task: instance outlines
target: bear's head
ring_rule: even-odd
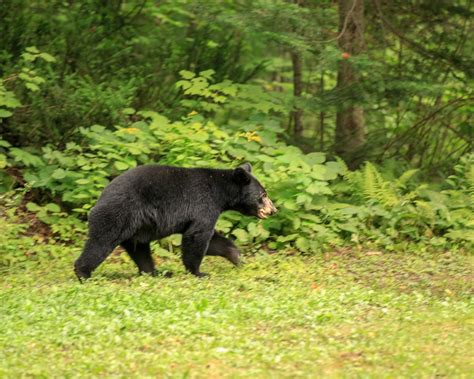
[[[233,179],[239,186],[240,192],[234,209],[248,216],[255,216],[261,219],[264,219],[278,211],[268,196],[266,190],[252,174],[252,167],[248,162],[236,168],[233,172]]]

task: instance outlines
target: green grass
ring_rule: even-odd
[[[208,257],[202,269],[212,275],[209,279],[198,279],[185,274],[177,256],[158,259],[160,266],[175,273],[172,278],[137,276],[133,265],[125,255],[110,257],[87,283],[82,285],[72,276],[72,263],[80,248],[41,243],[34,236],[8,240],[11,255],[14,251],[21,257],[34,251],[36,255],[2,268],[0,282],[0,377],[177,377],[204,378],[239,377],[243,378],[386,377],[473,377],[474,332],[472,298],[472,257],[453,253],[434,254],[361,252],[343,251],[311,257],[261,253],[247,258],[243,266],[236,270],[219,257]]]

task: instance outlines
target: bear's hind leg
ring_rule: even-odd
[[[226,238],[221,235],[216,231],[214,231],[214,234],[211,239],[207,250],[206,255],[211,256],[220,256],[228,260],[232,263],[237,266],[240,264],[240,253],[239,251],[232,241]]]
[[[127,252],[139,269],[139,273],[146,273],[156,276],[155,266],[151,255],[150,244],[148,243],[143,243],[135,242],[132,240],[128,240],[121,243],[121,245]]]

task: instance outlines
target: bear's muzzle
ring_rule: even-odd
[[[277,210],[273,203],[268,197],[264,197],[263,200],[263,206],[258,210],[257,215],[260,219],[264,219],[268,217],[273,214],[277,213]]]

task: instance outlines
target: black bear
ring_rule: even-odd
[[[182,234],[182,260],[187,271],[199,277],[206,275],[199,270],[204,255],[218,255],[226,258],[236,265],[239,261],[239,252],[232,242],[216,232],[214,228],[220,214],[227,210],[236,210],[245,215],[265,218],[277,211],[263,187],[251,173],[251,167],[248,163],[231,170],[196,168],[181,168],[168,166],[150,165],[141,166],[130,170],[113,179],[104,190],[89,216],[89,237],[82,253],[75,263],[75,272],[79,279],[90,277],[92,273],[119,244],[124,248],[138,267],[139,272],[154,274],[155,269],[150,250],[150,242],[177,233]]]

